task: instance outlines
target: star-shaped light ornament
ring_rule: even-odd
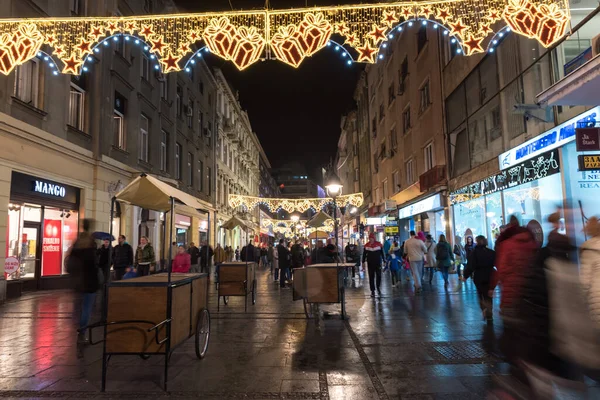
[[[64,52],[64,47],[61,45],[56,45],[54,48],[53,53],[57,55],[59,57],[61,57]]]
[[[483,38],[477,38],[470,34],[468,40],[464,41],[463,44],[466,48],[465,54],[467,55],[471,55],[475,53],[481,53],[484,51],[481,45]]]
[[[73,53],[70,58],[66,60],[63,60],[64,64],[64,66],[62,72],[65,73],[77,75],[80,67],[82,63],[80,60],[75,59],[75,55]]]
[[[153,30],[151,25],[142,25],[142,28],[139,34],[147,39],[154,35],[155,32]]]
[[[439,8],[437,13],[435,17],[439,20],[443,22],[443,23],[447,23],[448,19],[452,16],[451,15],[448,9],[448,8],[443,7],[445,8]]]
[[[487,35],[493,31],[489,24],[483,24],[483,22],[480,26],[480,30],[486,35]]]
[[[349,32],[349,28],[347,27],[345,22],[341,22],[337,24],[335,24],[335,32],[342,34],[340,35],[345,35]]]
[[[137,24],[135,21],[127,21],[125,24],[125,29],[127,32],[132,34],[138,29]]]
[[[358,47],[357,49],[359,53],[358,62],[360,62],[375,63],[376,59],[377,52],[376,48],[372,47],[371,46],[369,41],[367,41],[364,45],[363,47]]]
[[[387,39],[386,34],[386,30],[388,30],[384,27],[378,27],[377,25],[373,24],[373,28],[368,34],[368,36],[372,39],[376,46],[379,42],[383,42]]]
[[[427,6],[421,6],[419,10],[419,15],[424,17],[427,18],[432,14],[432,10],[431,7]]]
[[[46,43],[51,46],[56,42],[56,37],[53,35],[46,35],[45,38],[45,43]]]
[[[489,12],[485,18],[489,20],[492,23],[501,19],[501,16],[499,11],[495,9],[491,9],[487,11]]]
[[[356,35],[352,34],[353,35],[348,35],[345,40],[344,44],[348,44],[352,46],[356,44]]]
[[[92,28],[90,34],[89,32],[89,36],[93,38],[95,41],[99,39],[102,36],[104,36],[104,31],[101,27],[92,25]]]
[[[463,24],[461,19],[459,18],[456,23],[450,23],[449,25],[451,29],[451,34],[459,37],[463,37],[464,32],[469,28]]]
[[[166,45],[163,41],[162,37],[160,37],[156,40],[152,40],[150,41],[152,45],[151,49],[154,53],[155,50],[158,54],[161,54],[163,50],[163,49]]]
[[[178,65],[178,63],[181,59],[180,57],[176,57],[169,51],[168,50],[167,55],[167,56],[161,59],[160,62],[162,64],[164,72],[168,72],[175,71],[180,69]]]
[[[410,7],[403,7],[401,13],[405,20],[409,20],[410,18],[414,17],[414,12],[412,8]]]
[[[76,47],[81,56],[82,57],[83,57],[87,54],[91,54],[92,53],[91,46],[91,42],[87,41],[82,38],[80,42]]]
[[[120,30],[118,25],[117,21],[110,21],[106,27],[106,31],[107,29],[111,35],[115,33]]]
[[[178,51],[178,53],[182,55],[184,55],[192,51],[189,44],[183,43],[179,46]]]
[[[193,30],[189,33],[188,38],[193,42],[195,42],[201,39],[201,35],[197,30]]]
[[[391,28],[392,26],[398,22],[399,22],[399,18],[396,16],[396,12],[393,10],[388,11],[384,12],[383,16],[382,23]]]

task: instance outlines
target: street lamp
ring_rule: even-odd
[[[343,186],[338,176],[333,172],[331,172],[326,183],[325,187],[329,196],[333,199],[334,215],[334,224],[335,240],[336,252],[338,249],[338,232],[337,209],[337,203],[336,201],[337,197],[341,195]]]

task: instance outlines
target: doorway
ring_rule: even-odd
[[[37,290],[39,287],[39,280],[41,276],[41,247],[42,243],[41,232],[41,224],[39,223],[24,221],[22,232],[21,267],[21,272],[20,276],[23,280],[23,284],[22,291],[28,291]]]

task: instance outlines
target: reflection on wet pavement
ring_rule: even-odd
[[[106,394],[100,393],[101,361],[101,345],[86,348],[83,360],[76,357],[75,341],[74,294],[60,291],[31,293],[0,307],[0,397],[33,398],[139,398],[176,397],[265,399],[284,398],[307,399],[485,399],[493,375],[508,375],[508,367],[495,356],[494,339],[501,329],[499,319],[495,326],[489,327],[482,322],[475,289],[470,282],[458,284],[455,276],[451,287],[445,290],[441,280],[425,286],[424,294],[415,296],[410,282],[405,282],[402,287],[392,289],[389,280],[384,280],[383,299],[370,299],[367,281],[351,281],[346,291],[348,320],[339,319],[339,305],[321,306],[327,313],[317,330],[314,320],[306,321],[301,301],[293,303],[291,289],[280,289],[267,272],[259,271],[258,302],[244,313],[243,298],[233,298],[218,314],[215,289],[211,284],[210,306],[212,325],[210,345],[206,358],[200,361],[196,359],[193,340],[189,340],[175,351],[170,364],[168,394],[162,391],[163,356],[154,356],[145,361],[135,356],[114,356],[109,364]]]

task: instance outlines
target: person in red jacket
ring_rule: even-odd
[[[191,259],[190,255],[185,250],[184,246],[179,246],[177,254],[173,261],[172,268],[172,272],[183,273],[189,273],[191,266]]]
[[[375,240],[375,236],[372,232],[369,236],[369,242],[364,246],[363,259],[363,264],[366,260],[369,278],[369,283],[371,291],[371,297],[375,297],[375,288],[377,288],[379,297],[381,297],[381,292],[380,288],[381,282],[381,273],[382,261],[384,260],[383,245],[379,242]]]

